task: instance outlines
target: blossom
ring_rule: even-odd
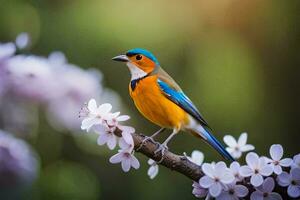
[[[275,184],[273,178],[269,177],[265,179],[263,183],[260,187],[256,188],[256,191],[253,192],[250,197],[251,200],[270,200],[268,199],[277,200],[282,200],[282,198],[278,193],[272,192],[275,186]]]
[[[292,170],[291,168],[290,174],[286,172],[282,172],[277,178],[277,181],[279,185],[284,187],[288,187],[287,191],[289,196],[293,198],[297,198],[300,197],[300,168],[293,168]]]
[[[140,166],[140,164],[136,157],[135,157],[133,152],[130,152],[127,150],[120,149],[117,154],[112,156],[109,160],[112,164],[120,163],[121,161],[121,165],[124,172],[128,172],[132,166],[134,169],[138,169]]]
[[[240,173],[240,164],[237,162],[235,161],[231,163],[229,168],[231,172],[234,176],[235,177],[235,181],[239,181],[243,180],[243,178]]]
[[[86,130],[88,131],[90,130],[92,126],[102,124],[104,119],[105,120],[112,108],[111,104],[106,103],[101,105],[98,107],[95,99],[91,99],[88,103],[85,111],[86,111],[86,117],[83,119],[81,127],[82,130]]]
[[[247,165],[240,168],[240,174],[244,177],[251,177],[250,181],[252,185],[256,187],[260,186],[263,182],[263,176],[268,176],[272,174],[273,170],[273,168],[269,165],[267,163],[265,157],[264,159],[263,157],[259,158],[258,155],[252,152],[249,152],[246,157],[246,161]]]
[[[30,183],[37,177],[38,169],[38,161],[35,153],[28,144],[24,141],[16,138],[7,133],[0,130],[0,187],[3,188],[14,187],[15,189],[17,185],[21,184]]]
[[[204,158],[204,154],[201,152],[197,150],[194,150],[191,155],[191,157],[187,156],[186,157],[192,162],[200,166],[201,166],[201,165],[203,162]]]
[[[22,32],[24,33],[20,33],[17,37],[15,41],[16,46],[20,49],[24,49],[25,48],[29,45],[30,41],[30,39],[28,33]]]
[[[237,159],[241,157],[243,152],[245,152],[249,151],[254,150],[254,146],[249,144],[245,144],[247,143],[247,133],[242,133],[239,138],[237,142],[234,137],[230,135],[225,135],[223,139],[224,141],[228,146],[226,149],[233,157]]]
[[[267,158],[267,162],[273,167],[274,173],[278,175],[282,173],[282,167],[288,167],[292,164],[293,160],[289,158],[286,158],[282,159],[283,155],[283,150],[282,146],[278,144],[275,144],[270,147],[270,153],[271,159]]]
[[[218,162],[216,165],[205,163],[202,166],[202,171],[204,172],[205,176],[202,177],[199,182],[200,186],[204,188],[208,188],[209,192],[211,196],[216,197],[220,195],[223,187],[223,184],[229,184],[233,182],[234,181],[234,177],[224,162]]]
[[[225,200],[223,199],[230,200],[239,200],[241,198],[245,197],[248,193],[249,192],[247,188],[248,187],[246,187],[242,185],[237,185],[234,183],[230,184],[227,184],[225,188],[217,198],[216,196],[216,200]]]
[[[292,168],[300,168],[300,154],[298,154],[293,157],[293,161],[291,167]]]
[[[201,187],[201,185],[197,182],[194,181],[192,185],[193,188],[192,193],[195,197],[200,198],[202,198],[208,195],[208,190],[205,188]]]
[[[148,163],[150,166],[147,172],[147,173],[150,178],[150,179],[154,179],[157,175],[159,171],[159,167],[155,161],[151,159],[150,160],[149,158]]]
[[[110,150],[113,150],[116,146],[118,141],[117,137],[114,133],[114,132],[116,128],[114,127],[110,127],[103,125],[97,125],[99,126],[95,126],[94,131],[99,134],[99,136],[97,140],[97,144],[100,145],[108,144],[107,145]]]

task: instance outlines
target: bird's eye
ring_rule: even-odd
[[[136,60],[141,60],[142,58],[142,56],[140,55],[136,55]]]

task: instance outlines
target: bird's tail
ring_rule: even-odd
[[[192,130],[192,133],[197,136],[199,136],[205,140],[203,141],[205,141],[215,149],[220,155],[226,159],[231,161],[235,161],[235,160],[230,154],[218,140],[211,134],[209,130],[199,125],[197,127]]]

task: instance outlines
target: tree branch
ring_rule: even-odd
[[[173,153],[167,150],[166,150],[162,161],[160,164],[172,170],[174,170],[182,174],[195,181],[197,181],[204,175],[199,166],[194,163],[190,161],[184,156],[180,156]],[[155,151],[158,147],[158,143],[154,143],[150,140],[147,140],[143,146],[138,151],[157,162],[159,161],[163,158],[161,157],[161,153],[157,153],[157,155],[155,155]],[[132,134],[134,139],[135,149],[139,148],[145,138],[145,136],[137,134]]]

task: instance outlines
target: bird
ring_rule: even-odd
[[[151,136],[146,138],[143,143],[147,140],[152,139],[166,129],[171,129],[172,133],[167,138],[157,149],[154,153],[161,152],[163,158],[165,150],[168,149],[168,143],[173,137],[181,131],[190,133],[195,136],[202,139],[216,150],[221,156],[230,161],[234,161],[234,158],[230,154],[211,132],[212,132],[207,122],[194,104],[183,91],[180,87],[168,73],[164,71],[157,59],[150,51],[140,48],[135,48],[127,51],[125,54],[121,54],[112,58],[112,60],[126,63],[131,74],[131,79],[129,85],[129,93],[135,105],[141,114],[150,121],[161,128]]]

